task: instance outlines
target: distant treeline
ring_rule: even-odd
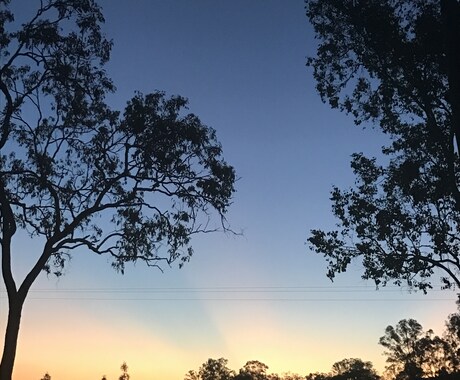
[[[305,375],[295,374],[290,372],[282,374],[268,373],[269,366],[256,360],[248,361],[238,372],[227,367],[228,360],[224,358],[216,359],[209,359],[196,370],[190,370],[185,376],[185,380],[421,380],[425,379],[436,380],[460,380],[460,306],[458,311],[448,316],[442,336],[435,335],[431,329],[424,332],[422,325],[413,319],[403,319],[394,326],[387,326],[384,334],[377,342],[384,347],[387,365],[382,375],[378,374],[374,368],[372,362],[356,358],[350,358],[334,363],[328,373],[312,373]]]
[[[414,319],[403,319],[394,326],[390,325],[386,327],[384,335],[377,342],[384,347],[387,365],[382,375],[378,374],[374,367],[372,362],[356,358],[347,358],[333,364],[329,373],[311,373],[304,375],[289,372],[281,374],[269,373],[267,365],[257,360],[250,360],[243,367],[236,371],[228,367],[228,360],[224,358],[214,359],[210,358],[196,370],[191,370],[186,373],[184,380],[426,380],[460,380],[460,375],[460,304],[457,312],[449,315],[445,323],[445,330],[442,336],[435,335],[431,329],[424,332],[422,325]],[[127,364],[123,363],[120,368],[122,372],[117,380],[130,380]],[[51,376],[47,372],[40,380],[51,380]],[[101,380],[107,380],[104,375]]]

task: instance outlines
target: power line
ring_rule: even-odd
[[[251,297],[245,298],[168,298],[123,298],[89,297],[29,297],[29,300],[47,300],[70,301],[156,301],[181,301],[212,302],[216,301],[243,302],[322,302],[448,302],[452,302],[457,299],[451,298],[447,298],[443,299],[439,298],[402,299],[382,298],[384,299],[372,298],[292,298],[255,298]],[[1,299],[5,297],[0,297]]]
[[[64,288],[58,289],[54,288],[31,289],[28,299],[35,300],[80,301],[174,301],[183,302],[187,301],[206,302],[222,301],[231,302],[356,302],[452,302],[457,298],[380,298],[376,297],[370,298],[342,298],[297,297],[302,294],[317,295],[332,294],[361,294],[366,293],[381,294],[396,293],[403,294],[411,289],[405,287],[389,286],[376,290],[376,288],[363,285],[346,285],[342,286],[219,286],[197,287],[153,287],[105,288],[101,287],[73,288]],[[6,290],[1,289],[0,294],[0,299],[6,299]],[[440,285],[437,289],[431,289],[430,292],[444,292]],[[202,297],[193,297],[193,295],[205,295]],[[188,294],[192,297],[183,297]],[[178,295],[172,298],[171,295]],[[207,297],[207,295],[217,295]],[[153,296],[148,297],[149,293]]]
[[[375,287],[361,286],[264,286],[214,286],[212,287],[152,287],[108,288],[51,288],[31,289],[29,293],[48,292],[59,293],[65,292],[74,293],[78,292],[85,293],[155,293],[180,293],[197,292],[204,293],[208,292],[213,293],[290,293],[334,293],[351,292],[355,293],[362,292],[385,293],[393,292],[402,293],[410,291],[410,288],[405,288],[396,286],[392,287],[387,286],[383,288],[377,289]],[[445,290],[440,288],[438,289],[430,289],[430,292],[445,292]],[[2,289],[0,292],[6,293],[6,290]]]

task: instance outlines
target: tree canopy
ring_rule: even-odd
[[[385,335],[380,338],[379,343],[387,349],[386,353],[388,366],[387,371],[396,375],[396,379],[404,378],[413,379],[421,377],[423,373],[422,366],[423,357],[419,342],[423,332],[422,326],[414,319],[400,320],[396,326],[397,327],[389,326],[385,329]]]
[[[186,380],[230,380],[235,376],[234,371],[228,368],[228,360],[224,358],[214,359],[209,358],[206,362],[202,364],[197,372],[192,370],[187,373],[185,377]]]
[[[267,369],[268,371],[268,366],[260,361],[255,360],[251,360],[246,363],[239,371],[239,372],[235,377],[235,379],[242,380],[267,380],[268,378]]]
[[[234,191],[235,171],[222,157],[222,148],[213,129],[203,124],[197,116],[187,111],[187,99],[180,96],[168,97],[162,92],[134,95],[123,111],[112,110],[106,102],[105,95],[116,90],[104,67],[109,59],[112,44],[100,30],[104,19],[101,9],[94,0],[48,0],[37,2],[38,8],[28,21],[21,25],[16,24],[8,0],[0,0],[0,234],[2,275],[8,295],[9,313],[0,376],[2,380],[11,379],[22,307],[31,285],[42,271],[60,275],[68,257],[78,248],[110,256],[115,269],[123,273],[126,263],[141,261],[149,266],[160,267],[162,262],[168,265],[178,260],[181,265],[190,259],[193,252],[189,241],[193,234],[227,228],[225,216]],[[15,279],[12,269],[12,244],[20,229],[36,240],[38,259],[24,279]],[[217,223],[211,221],[212,216],[217,216]]]
[[[306,0],[306,12],[319,42],[316,56],[308,59],[307,65],[311,67],[321,98],[331,106],[352,116],[356,124],[369,125],[379,129],[388,137],[390,144],[382,148],[383,157],[380,161],[360,153],[353,154],[351,165],[356,178],[356,186],[345,190],[334,187],[332,191],[333,212],[337,219],[337,229],[330,231],[314,229],[308,239],[313,250],[324,255],[328,263],[328,275],[332,280],[337,273],[344,272],[353,259],[359,259],[364,268],[363,278],[374,280],[377,286],[392,282],[427,291],[432,285],[432,274],[440,273],[444,287],[460,286],[460,237],[458,233],[460,220],[459,162],[460,128],[460,43],[460,3],[456,0],[380,0],[360,1]]]
[[[431,330],[423,331],[422,325],[414,319],[404,319],[400,321],[394,326],[389,325],[385,330],[385,335],[379,339],[379,343],[387,350],[383,353],[387,356],[387,365],[385,371],[385,378],[399,380],[417,380],[421,378],[426,378],[441,379],[459,375],[460,371],[459,358],[457,350],[457,338],[452,332],[460,315],[457,312],[448,317],[446,324],[446,329],[443,337],[438,336]]]
[[[360,359],[354,358],[349,359],[344,359],[341,361],[334,363],[332,367],[332,375],[331,380],[379,380],[379,377],[376,372],[371,362],[365,362]]]

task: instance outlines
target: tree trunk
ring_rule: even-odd
[[[21,315],[24,299],[17,294],[9,296],[9,311],[5,335],[5,339],[2,359],[0,365],[0,380],[11,380],[12,378],[13,369],[16,353]]]

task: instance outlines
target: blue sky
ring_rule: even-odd
[[[311,71],[305,65],[306,57],[315,53],[315,42],[301,0],[244,0],[222,1],[200,0],[137,0],[132,2],[100,0],[106,19],[105,32],[115,43],[107,70],[117,86],[117,92],[108,98],[112,107],[121,109],[135,91],[147,92],[159,90],[188,97],[190,110],[215,129],[224,149],[224,156],[236,169],[239,178],[228,220],[234,230],[243,232],[242,236],[221,233],[196,237],[194,241],[195,254],[191,262],[179,270],[176,265],[162,273],[139,265],[128,267],[124,276],[114,273],[106,257],[95,257],[84,251],[76,252],[63,278],[57,279],[43,275],[34,287],[24,311],[16,370],[16,379],[41,376],[47,370],[56,379],[73,379],[106,375],[115,380],[122,360],[127,362],[133,379],[142,380],[150,378],[181,379],[189,369],[196,369],[208,358],[228,357],[231,368],[238,370],[249,360],[261,360],[274,372],[294,371],[303,374],[318,371],[328,371],[334,362],[352,356],[372,361],[379,370],[383,369],[384,359],[377,342],[387,325],[411,317],[440,334],[447,314],[455,310],[453,292],[434,291],[426,296],[392,287],[376,292],[372,283],[362,281],[359,262],[333,283],[325,277],[325,259],[309,251],[305,244],[310,228],[332,228],[335,222],[331,215],[329,195],[332,185],[352,186],[354,179],[348,162],[353,151],[377,154],[384,141],[377,131],[353,126],[351,119],[321,103],[315,90]],[[16,243],[15,271],[20,278],[27,269],[36,244],[21,236]],[[0,297],[0,326],[3,330],[6,313],[6,299]]]

